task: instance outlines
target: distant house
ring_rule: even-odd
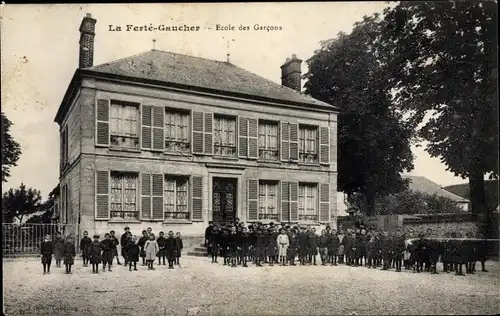
[[[61,216],[60,211],[59,204],[60,206],[60,186],[59,184],[50,192],[49,196],[54,198],[53,212],[52,219],[53,222],[58,222]]]
[[[469,205],[470,201],[446,190],[438,184],[424,177],[420,176],[414,176],[404,175],[403,178],[410,180],[409,185],[409,190],[412,191],[433,195],[449,198],[453,200],[458,203],[461,208],[465,211],[469,211]]]

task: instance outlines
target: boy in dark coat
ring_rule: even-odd
[[[209,256],[212,254],[211,249],[211,243],[210,239],[212,236],[212,232],[214,228],[213,222],[211,221],[209,221],[209,225],[205,230],[205,238],[204,245],[207,249],[207,255]]]
[[[115,235],[115,231],[111,229],[110,234],[110,238],[112,242],[112,256],[113,260],[116,256],[117,264],[117,265],[121,265],[118,254],[117,248],[119,244],[119,242]]]
[[[131,240],[129,237],[130,229],[129,227],[125,227],[124,229],[124,233],[122,234],[120,239],[121,251],[122,256],[124,259],[124,266],[126,267],[128,263],[127,256],[126,258],[127,252],[124,250],[127,248],[127,244],[126,243]]]
[[[375,236],[372,236],[366,245],[367,255],[367,267],[370,268],[376,268],[375,252],[376,250],[375,240]]]
[[[346,265],[353,265],[353,259],[354,255],[352,250],[354,245],[354,239],[353,239],[351,230],[348,229],[346,234],[344,237],[343,241],[346,260]]]
[[[262,267],[262,262],[264,258],[266,249],[266,244],[267,240],[266,239],[267,237],[263,234],[262,229],[258,229],[257,232],[256,239],[255,256],[256,256],[254,264],[259,267]]]
[[[50,274],[50,267],[52,259],[53,249],[53,244],[50,238],[50,235],[46,235],[43,242],[41,243],[40,250],[41,256],[41,260],[43,267],[43,274],[47,274],[46,273]]]
[[[209,238],[209,242],[210,244],[208,245],[210,248],[212,260],[212,263],[218,263],[217,259],[219,252],[220,244],[220,240],[219,229],[215,228],[211,230],[211,235]]]
[[[158,257],[158,265],[162,264],[161,263],[161,258],[163,261],[163,265],[165,265],[166,254],[165,250],[166,244],[166,239],[164,236],[164,232],[160,231],[159,234],[159,238],[158,236],[157,242],[159,249],[159,251],[157,255]]]
[[[165,249],[168,262],[169,266],[169,270],[174,268],[174,263],[176,260],[176,256],[177,244],[173,231],[169,231],[167,241],[166,239],[166,244]]]
[[[180,232],[177,232],[176,235],[175,239],[176,241],[176,259],[175,264],[180,265],[180,259],[183,248],[183,243]]]
[[[112,248],[113,242],[109,233],[105,233],[105,239],[101,241],[102,255],[103,273],[106,269],[106,265],[108,265],[108,271],[111,271],[113,256],[112,252]]]
[[[320,255],[321,263],[322,265],[326,265],[326,263],[328,259],[328,247],[329,237],[327,234],[326,230],[322,230],[318,240],[318,246]]]
[[[337,259],[338,249],[340,245],[340,243],[336,230],[333,230],[328,236],[328,245],[327,243],[329,261],[332,265],[337,266]]]
[[[277,235],[275,238],[274,229],[275,228],[270,228],[268,229],[267,238],[267,248],[266,246],[267,251],[267,255],[269,262],[269,266],[273,266],[276,260],[276,256],[278,248],[277,241]]]
[[[142,265],[145,266],[146,264],[146,254],[144,250],[145,243],[150,239],[146,230],[143,230],[142,233],[142,237],[139,239],[138,244],[140,248],[140,256],[142,259]]]
[[[222,231],[220,238],[221,256],[223,257],[224,261],[223,265],[229,265],[230,261],[229,253],[229,249],[230,245],[229,246],[230,240],[229,232],[225,227]]]
[[[102,249],[101,247],[101,243],[99,240],[99,235],[93,235],[94,239],[90,246],[90,253],[89,251],[90,257],[90,262],[92,265],[92,273],[98,274],[99,272],[99,264],[100,264],[102,260],[101,253]]]
[[[364,266],[368,266],[367,265],[367,253],[366,247],[369,237],[368,238],[366,229],[361,229],[360,232],[359,241],[358,245],[359,249],[360,265],[362,265],[363,267],[363,259],[364,261]]]
[[[88,266],[89,258],[89,247],[92,242],[92,241],[88,236],[88,232],[86,231],[83,232],[83,237],[80,242],[80,250],[82,254],[83,262],[83,266],[86,267]]]
[[[288,234],[290,244],[287,250],[287,256],[291,266],[295,266],[295,258],[297,254],[297,249],[298,245],[297,238],[297,233],[295,228],[291,229],[290,228],[289,236]]]
[[[68,236],[64,245],[63,255],[64,259],[64,264],[66,268],[66,274],[71,274],[71,268],[74,263],[74,258],[76,255],[75,245],[74,244],[72,236]]]
[[[394,258],[395,262],[396,272],[401,272],[402,262],[404,254],[405,248],[405,241],[403,236],[401,232],[399,230],[396,234],[394,241]]]
[[[305,265],[309,251],[308,246],[309,248],[309,236],[306,232],[305,227],[301,227],[297,237],[297,240],[299,252],[299,257],[300,265]]]
[[[126,247],[123,251],[128,261],[129,271],[132,271],[132,263],[134,267],[134,271],[137,271],[137,262],[139,261],[140,249],[139,245],[137,243],[137,237],[135,237],[131,238],[128,234],[127,239],[125,243]]]
[[[308,260],[310,264],[316,265],[316,258],[318,254],[318,237],[319,237],[316,233],[316,232],[315,228],[311,228],[313,229],[309,231],[308,236]]]
[[[248,243],[249,247],[248,254],[248,260],[254,262],[255,262],[255,257],[256,237],[256,230],[253,225],[249,225],[248,228]]]
[[[63,258],[64,245],[65,241],[60,232],[57,232],[56,237],[53,241],[53,247],[54,255],[56,262],[56,268],[62,267],[61,266],[61,262]]]
[[[392,243],[392,239],[389,235],[387,231],[385,231],[384,234],[383,238],[381,240],[381,250],[382,254],[383,266],[382,270],[386,270],[390,269],[391,253],[393,247]]]
[[[249,235],[246,227],[242,227],[242,232],[240,236],[240,260],[242,264],[243,267],[248,267],[247,263],[248,255],[249,255],[250,241]]]

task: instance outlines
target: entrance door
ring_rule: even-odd
[[[212,205],[213,215],[212,219],[214,223],[224,223],[234,222],[236,217],[237,201],[236,197],[237,195],[237,178],[213,178],[213,192]]]

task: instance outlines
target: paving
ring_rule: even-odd
[[[101,272],[97,275],[91,273],[91,267],[83,268],[81,260],[76,260],[73,275],[64,275],[64,268],[52,268],[51,275],[43,275],[40,261],[33,259],[3,260],[4,286],[4,310],[7,315],[170,315],[356,315],[375,314],[379,315],[470,314],[500,314],[500,262],[487,262],[488,272],[478,272],[474,275],[460,276],[442,273],[438,274],[385,271],[344,266],[328,266],[262,267],[234,268],[210,263],[210,259],[199,257],[183,257],[181,261],[181,267],[170,271],[166,266],[156,266],[156,270],[148,271],[146,267],[139,266],[139,271],[135,272],[121,266],[114,267],[112,272]]]

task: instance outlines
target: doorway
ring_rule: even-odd
[[[213,177],[213,186],[212,190],[213,194],[212,199],[212,221],[217,224],[226,223],[233,223],[236,217],[237,203],[237,178],[231,178]]]

